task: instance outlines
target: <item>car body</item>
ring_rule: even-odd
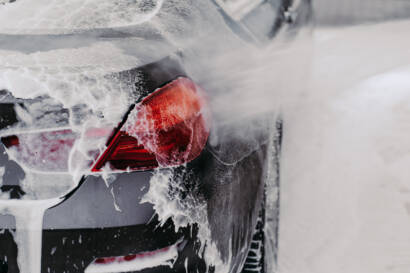
[[[123,272],[240,272],[243,268],[263,272],[262,252],[247,256],[253,238],[262,243],[264,189],[271,157],[277,161],[280,125],[270,116],[253,116],[245,120],[226,122],[212,111],[212,96],[205,81],[195,75],[192,57],[224,51],[227,47],[204,48],[192,30],[199,25],[220,27],[228,42],[267,44],[282,30],[289,34],[306,21],[310,14],[308,2],[259,1],[256,5],[246,0],[240,10],[231,4],[235,1],[205,1],[201,3],[186,2],[184,7],[175,3],[148,1],[140,17],[121,12],[126,6],[104,6],[101,11],[91,3],[88,12],[80,9],[67,19],[64,6],[41,6],[46,2],[38,1],[30,7],[30,0],[0,1],[0,13],[8,14],[9,18],[0,15],[0,67],[0,168],[1,172],[0,219],[0,273]],[[14,21],[28,14],[30,10],[43,12],[16,25]],[[182,49],[178,47],[190,34],[195,38]],[[167,24],[182,24],[180,31],[167,29]],[[258,17],[270,19],[260,26],[254,24]],[[243,124],[259,124],[256,129],[244,130]],[[108,19],[102,15],[110,11],[114,14]],[[155,21],[157,17],[165,17],[164,21]],[[159,24],[162,31],[154,30]],[[298,11],[300,18],[293,16]]]

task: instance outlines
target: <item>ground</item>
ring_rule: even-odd
[[[305,92],[285,108],[285,127],[282,167],[282,197],[279,251],[279,268],[282,273],[325,273],[409,272],[410,268],[410,152],[410,40],[407,35],[410,23],[403,21],[382,24],[335,29],[319,29],[315,31],[314,54],[309,87]]]

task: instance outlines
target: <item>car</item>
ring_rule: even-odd
[[[213,94],[220,92],[215,84],[208,84],[203,68],[209,57],[221,55],[235,45],[254,45],[262,47],[279,35],[292,36],[311,19],[310,1],[265,0],[161,1],[78,1],[56,2],[28,0],[2,0],[0,6],[0,273],[187,272],[271,272],[275,268],[276,257],[279,202],[278,195],[266,197],[266,183],[279,187],[279,159],[282,124],[279,117],[266,114],[229,120],[213,108]],[[274,234],[266,239],[267,221]],[[266,250],[268,240],[273,248]]]

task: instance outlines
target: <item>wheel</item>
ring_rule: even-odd
[[[265,210],[263,206],[258,217],[257,222],[248,253],[247,257],[243,266],[242,273],[265,273],[265,262],[264,264],[265,256],[265,236],[264,232],[265,222]]]
[[[278,249],[279,221],[280,200],[279,165],[280,151],[282,140],[282,131],[283,125],[280,119],[276,123],[274,128],[275,134],[271,137],[270,146],[268,150],[267,175],[265,183],[265,193],[253,235],[248,254],[241,273],[273,273],[277,271]]]
[[[0,260],[0,273],[7,273],[8,271],[8,266],[6,262],[2,260]]]

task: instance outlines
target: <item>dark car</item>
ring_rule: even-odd
[[[310,19],[310,1],[265,0],[165,1],[86,1],[80,7],[78,1],[57,4],[46,1],[0,1],[0,273],[144,272],[270,272],[274,269],[276,258],[279,197],[265,197],[266,182],[278,188],[278,167],[282,124],[278,116],[263,114],[238,120],[228,120],[213,110],[213,94],[220,91],[201,76],[201,65],[207,60],[193,61],[196,57],[220,55],[235,43],[264,46],[280,34],[290,37]],[[274,232],[268,239],[265,235],[267,221]],[[264,250],[268,240],[272,250]]]

